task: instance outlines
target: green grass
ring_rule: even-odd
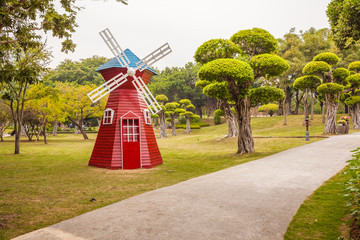
[[[317,190],[307,199],[304,202],[301,206],[290,224],[284,237],[285,240],[311,240],[315,239],[320,240],[336,240],[338,237],[343,236],[348,240],[349,234],[350,214],[349,216],[350,209],[346,205],[349,199],[343,195],[348,192],[345,192],[344,183],[351,177],[341,172],[332,178]]]
[[[183,134],[183,130],[178,129],[178,136],[161,139],[157,139],[164,161],[162,165],[152,169],[126,170],[113,170],[101,169],[87,166],[95,140],[96,134],[89,134],[90,140],[84,141],[80,135],[64,134],[56,137],[48,136],[49,144],[45,145],[41,142],[28,142],[24,139],[21,145],[21,154],[13,155],[14,145],[13,138],[6,138],[5,142],[0,142],[0,239],[8,239],[33,230],[50,225],[92,210],[151,190],[170,185],[192,178],[257,159],[294,147],[319,140],[315,138],[308,142],[297,138],[284,139],[280,138],[255,138],[255,154],[235,155],[237,144],[236,138],[216,141],[227,133],[226,124],[216,126],[193,130],[191,134]],[[288,126],[282,126],[283,117],[261,118],[253,118],[252,123],[254,136],[304,136],[303,116],[288,116]],[[311,135],[322,135],[321,124],[317,115],[310,130]],[[96,198],[96,202],[90,202],[90,198]]]

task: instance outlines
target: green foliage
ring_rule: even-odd
[[[325,73],[327,73],[331,71],[331,67],[328,63],[321,61],[315,61],[307,63],[303,69],[302,73],[308,75],[321,75]]]
[[[74,5],[75,1],[73,0],[63,0],[59,2],[52,0],[25,1],[1,0],[0,29],[0,52],[3,53],[4,49],[10,50],[11,49],[16,50],[17,48],[22,49],[36,48],[41,46],[43,41],[42,32],[49,33],[54,37],[62,40],[63,52],[74,51],[75,45],[71,40],[72,34],[77,26],[76,21],[75,23],[77,12],[81,9]],[[1,58],[6,58],[10,56],[5,54]]]
[[[350,63],[348,67],[349,70],[352,71],[359,73],[360,71],[360,61],[357,61]]]
[[[282,100],[285,96],[284,91],[281,89],[275,87],[263,86],[262,87],[254,88],[255,89],[250,89],[249,96],[251,104],[251,106],[263,105],[269,102],[272,102]]]
[[[276,55],[272,54],[260,54],[262,55],[257,55],[250,59],[250,66],[252,67],[254,71],[256,76],[258,77],[262,76],[268,79],[268,78],[281,75],[282,74],[287,71],[290,67],[288,63],[282,58]]]
[[[314,57],[313,61],[322,61],[327,63],[331,66],[333,66],[339,63],[340,59],[336,54],[329,52],[324,52],[319,54]]]
[[[350,83],[351,85],[351,87],[356,88],[358,88],[360,85],[360,73],[356,73],[356,74],[351,75],[346,78],[346,81]]]
[[[232,42],[228,40],[222,39],[214,39],[207,41],[204,43],[196,50],[194,58],[197,63],[204,64],[213,60],[223,58],[233,58],[241,52],[240,48]]]
[[[347,162],[349,162],[349,171],[345,174],[350,175],[350,179],[346,184],[347,195],[350,197],[350,200],[347,205],[351,207],[351,214],[354,219],[358,221],[360,218],[360,183],[359,185],[360,179],[360,148],[358,148],[354,151],[353,158]]]
[[[354,105],[358,103],[360,103],[360,96],[353,96],[346,98],[346,100],[344,102],[345,104],[350,106]]]
[[[222,123],[221,120],[221,116],[217,115],[215,115],[213,120],[215,125],[218,125]]]
[[[252,57],[259,54],[271,53],[276,52],[278,48],[278,44],[275,38],[267,31],[263,29],[257,28],[252,28],[254,29],[241,30],[233,35],[230,40],[239,46],[242,52]]]
[[[360,18],[359,20],[360,12],[360,2],[356,0],[333,0],[329,3],[326,14],[327,13],[333,34],[334,40],[339,48],[343,49],[355,44],[360,38]]]
[[[214,112],[214,116],[219,116],[220,117],[225,116],[224,111],[220,109],[218,109]]]
[[[307,75],[300,77],[295,80],[293,85],[295,89],[306,90],[304,89],[315,90],[321,83],[321,79],[318,77],[314,75]]]
[[[226,82],[215,82],[213,83],[212,83],[203,88],[203,93],[207,95],[208,96],[223,100],[227,100],[231,98],[230,94],[228,90],[228,83]]]
[[[168,100],[167,96],[163,95],[158,95],[155,97],[156,101],[161,102],[167,102]]]
[[[235,59],[217,59],[206,64],[201,67],[198,73],[198,75],[201,80],[216,81],[226,81],[235,82],[239,87],[242,86],[249,87],[250,82],[253,81],[254,75],[252,69],[249,64]]]
[[[278,111],[279,107],[279,105],[275,104],[265,104],[267,105],[263,105],[260,107],[258,109],[259,112],[266,112],[270,114],[270,116],[272,116],[274,112]]]
[[[53,82],[71,82],[76,84],[85,85],[90,84],[101,85],[104,81],[100,73],[94,71],[100,66],[108,61],[108,59],[104,57],[94,56],[90,58],[82,59],[79,61],[74,61],[67,59],[60,63],[55,69],[50,72],[46,78]]]
[[[347,83],[346,79],[350,74],[349,70],[348,70],[344,68],[337,68],[332,71],[332,76],[335,82],[342,85],[346,85]]]
[[[207,101],[207,97],[203,93],[201,88],[195,87],[195,83],[198,81],[197,74],[200,65],[189,62],[184,67],[180,67],[166,68],[162,71],[158,71],[159,75],[153,77],[148,85],[148,87],[153,94],[156,95],[165,94],[169,99],[169,101],[178,101],[185,98],[190,99],[197,109],[206,106]]]
[[[199,87],[203,88],[210,84],[212,82],[205,80],[198,80],[195,85],[195,87]]]
[[[336,83],[323,83],[325,84],[321,84],[317,89],[318,92],[320,93],[328,96],[328,100],[333,101],[337,101],[337,99],[336,95],[340,93],[344,90],[344,88],[343,86]]]

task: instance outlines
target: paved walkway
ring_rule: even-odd
[[[138,239],[251,239],[282,239],[289,223],[299,207],[306,198],[325,181],[340,171],[351,157],[350,151],[360,146],[360,134],[336,136],[310,144],[285,151],[278,154],[186,181],[172,186],[156,190],[127,199],[105,207],[16,238],[18,240],[39,240],[43,239],[52,240],[66,239],[71,240],[97,239],[101,240]]]

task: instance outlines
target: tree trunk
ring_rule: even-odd
[[[322,123],[325,123],[325,106],[324,102],[320,102],[322,115]]]
[[[231,107],[226,101],[222,101],[221,104],[221,109],[223,110],[228,129],[228,135],[224,138],[236,137],[238,134],[238,128],[236,122],[236,118]]]
[[[360,129],[360,110],[359,112],[360,104],[358,103],[357,103],[353,105],[351,109],[352,109],[352,117],[353,129]]]
[[[337,130],[336,115],[338,107],[338,103],[326,100],[326,117],[324,133],[327,134],[337,134]]]
[[[311,120],[315,119],[314,118],[314,95],[312,91],[310,92],[311,96]]]
[[[191,132],[190,121],[190,117],[186,117],[186,128],[185,133],[190,133]]]
[[[52,134],[53,136],[57,136],[58,125],[58,121],[54,121],[52,124],[53,129]]]
[[[44,140],[44,144],[47,144],[48,143],[47,140],[46,130],[47,120],[45,120],[43,126],[43,130]]]
[[[279,110],[278,111],[278,115],[280,116],[284,114],[284,108],[285,110],[283,103],[283,101],[279,100],[278,103]]]
[[[70,117],[68,117],[71,122],[77,127],[78,127],[78,128],[82,134],[84,139],[85,140],[89,139],[84,129],[83,128],[82,124],[80,124],[75,120]],[[78,122],[82,123],[83,121],[83,119],[79,119],[81,120]]]
[[[171,116],[171,124],[172,132],[172,136],[176,136],[177,135],[176,131],[175,120],[176,117],[175,114]]]
[[[250,107],[250,103],[248,98],[242,99],[244,98],[239,98],[235,107],[236,107],[236,112],[239,131],[238,138],[238,147],[237,154],[239,154],[250,153],[255,152],[254,147],[254,142],[252,136],[251,126]]]
[[[165,115],[165,112],[161,111],[158,113],[160,120],[160,125],[159,127],[160,131],[159,138],[165,138],[169,137],[167,135],[166,129],[167,127]]]
[[[283,102],[282,105],[283,103],[284,115],[284,125],[287,125],[287,117],[286,119],[287,115],[286,102],[286,98],[284,98]]]
[[[308,96],[308,89],[306,89],[304,97],[304,111],[305,119],[309,117],[308,108],[307,100]]]
[[[286,108],[285,106],[286,110],[286,114],[289,115],[291,114],[291,108],[292,96],[292,92],[290,87],[286,87],[285,96]]]

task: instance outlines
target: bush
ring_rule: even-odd
[[[222,123],[221,121],[221,117],[219,115],[215,115],[214,118],[214,124],[217,125],[218,125]]]

